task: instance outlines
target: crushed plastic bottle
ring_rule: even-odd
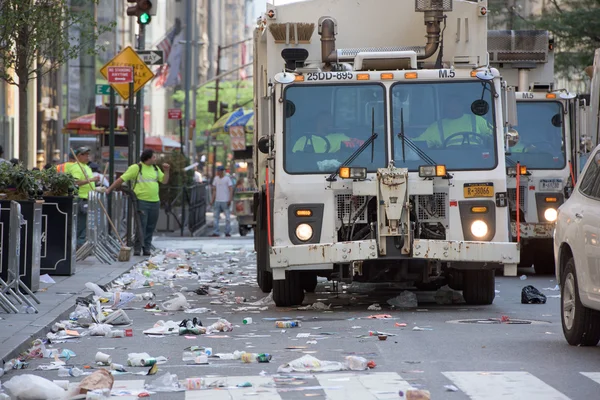
[[[61,377],[78,377],[82,375],[83,371],[80,369],[76,367],[71,368],[67,368],[61,367],[58,371],[58,376]]]

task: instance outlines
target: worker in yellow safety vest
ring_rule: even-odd
[[[158,221],[160,209],[159,183],[167,184],[169,180],[170,165],[166,163],[162,163],[162,171],[156,164],[157,158],[155,152],[151,149],[145,149],[140,156],[140,163],[130,165],[124,174],[113,183],[107,190],[107,194],[119,187],[125,182],[129,182],[135,195],[136,207],[140,216],[141,228],[141,234],[138,234],[134,246],[134,255],[140,256],[143,248],[143,255],[150,255],[152,247],[152,237]]]
[[[75,160],[72,155],[73,154],[69,154],[69,161],[64,163],[58,164],[56,167],[58,173],[64,173],[68,172],[68,171],[73,164],[75,164]]]
[[[485,145],[491,143],[492,135],[492,130],[486,119],[478,115],[473,114],[470,110],[466,112],[465,98],[455,95],[450,95],[442,104],[442,116],[438,120],[434,122],[419,136],[413,139],[414,142],[427,142],[427,148],[442,148],[451,146],[470,145]]]

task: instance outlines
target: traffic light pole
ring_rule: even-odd
[[[215,88],[216,92],[215,97],[215,104],[214,123],[219,119],[220,109],[220,105],[219,96],[220,92],[219,87],[220,79],[215,79]],[[216,174],[217,149],[217,146],[213,145],[213,154],[212,173],[212,177],[213,181]],[[223,48],[219,44],[217,53],[217,57],[216,76],[219,76],[220,72],[220,67],[221,53]]]
[[[111,185],[114,181],[114,168],[115,134],[115,128],[116,122],[114,117],[115,109],[115,91],[113,86],[111,84],[110,88],[109,105],[109,176],[108,180]],[[108,201],[109,212],[112,213],[112,202],[109,200],[113,198],[111,194]]]
[[[138,91],[136,95],[136,119],[137,123],[136,136],[136,150],[135,159],[137,160],[140,155],[141,151],[142,143],[144,140],[145,133],[144,130],[144,115],[145,117],[143,102],[143,88]],[[146,25],[142,24],[139,24],[138,50],[145,50],[145,29]]]
[[[128,124],[129,129],[128,136],[128,165],[134,164],[136,159],[134,156],[135,142],[135,113],[133,112],[134,108],[134,84],[132,81],[129,85],[129,111],[128,115],[129,119]],[[129,196],[127,215],[127,229],[126,240],[127,246],[133,246],[132,235],[132,224],[134,215],[133,208],[133,202]]]

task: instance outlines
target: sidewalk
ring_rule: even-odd
[[[91,295],[92,292],[85,287],[85,282],[93,282],[103,286],[110,283],[128,271],[137,263],[145,259],[142,257],[132,257],[129,262],[116,262],[111,265],[102,264],[95,257],[90,257],[78,263],[76,273],[72,276],[52,276],[55,284],[40,283],[40,290],[35,294],[42,304],[34,304],[39,311],[38,314],[21,313],[17,314],[7,314],[0,308],[0,358],[4,363],[13,358],[23,351],[30,347],[31,341],[44,335],[48,332],[47,326],[52,324],[55,320],[66,319],[75,307],[76,298]]]

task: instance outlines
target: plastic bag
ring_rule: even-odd
[[[183,391],[186,389],[181,386],[178,380],[177,376],[178,375],[167,373],[157,378],[150,383],[144,386],[147,390],[155,392],[174,392]]]
[[[278,373],[303,372],[332,372],[344,370],[348,367],[339,362],[327,361],[322,361],[310,355],[304,355],[304,356],[285,364],[281,365],[278,369]]]
[[[185,297],[182,293],[177,293],[175,294],[179,297],[167,301],[162,304],[162,308],[167,311],[176,311],[183,310],[189,308],[190,308],[190,306]]]
[[[58,400],[66,398],[66,391],[53,382],[38,376],[27,374],[15,376],[8,381],[3,383],[3,386],[13,400]]]
[[[444,305],[464,303],[464,299],[461,293],[452,289],[447,285],[445,285],[437,291],[434,298],[437,304]]]
[[[179,324],[171,320],[168,321],[158,320],[152,328],[143,331],[144,334],[164,335],[175,334],[179,334]]]
[[[410,291],[403,291],[401,294],[393,298],[387,300],[387,304],[397,307],[402,308],[416,308],[418,305],[417,297],[416,294]]]
[[[545,304],[547,299],[546,296],[533,286],[529,285],[523,288],[521,294],[521,304]]]
[[[94,322],[89,308],[81,305],[77,305],[75,310],[69,316],[70,320],[77,321],[78,324],[83,327],[88,326]]]
[[[105,336],[112,331],[112,326],[108,324],[97,324],[93,323],[95,324],[91,324],[89,328],[89,332],[90,336]]]
[[[355,371],[365,370],[368,369],[368,362],[365,358],[357,356],[348,356],[345,358],[345,362],[347,369]]]

